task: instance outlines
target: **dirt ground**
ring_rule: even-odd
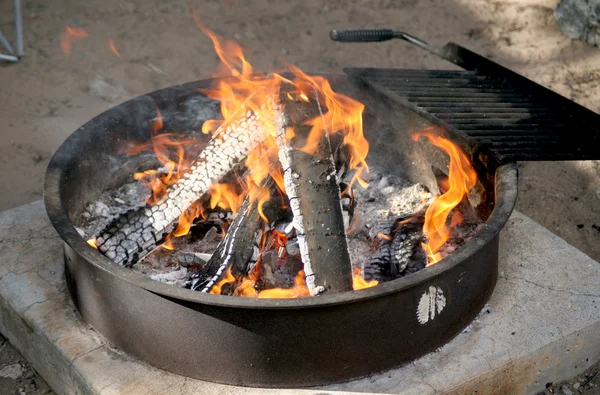
[[[392,42],[370,45],[333,43],[328,38],[329,29],[345,27],[391,27],[406,31],[439,46],[453,40],[520,73],[600,113],[600,49],[566,38],[555,26],[552,14],[558,0],[493,1],[489,0],[369,0],[345,1],[305,0],[301,1],[179,0],[169,2],[153,0],[94,0],[83,2],[75,0],[30,0],[23,3],[25,42],[25,56],[19,64],[0,64],[0,211],[42,198],[42,181],[46,165],[54,151],[71,132],[97,114],[127,99],[152,90],[209,76],[218,63],[210,42],[194,25],[189,11],[191,6],[202,16],[206,25],[220,34],[240,41],[257,70],[278,68],[281,57],[308,71],[340,72],[344,65],[423,68],[453,68],[449,64],[403,42]],[[600,262],[600,163],[596,162],[519,163],[520,172],[518,209]],[[86,30],[88,37],[74,43],[69,58],[60,51],[59,39],[66,25]],[[11,1],[0,2],[0,29],[9,39],[13,38]],[[114,39],[120,58],[106,50],[108,38]]]
[[[8,342],[0,333],[0,394],[3,395],[39,394],[54,395],[52,391],[43,379],[37,375],[30,365]]]

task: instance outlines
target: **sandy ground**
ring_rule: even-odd
[[[317,0],[287,1],[196,0],[158,1],[95,0],[84,2],[73,0],[29,0],[23,6],[26,51],[24,59],[19,64],[0,64],[0,211],[41,198],[43,174],[49,158],[67,136],[90,118],[127,99],[152,90],[209,76],[218,63],[210,41],[199,32],[190,17],[189,6],[196,9],[207,25],[218,33],[240,41],[257,70],[277,68],[282,57],[306,70],[337,73],[346,65],[364,66],[428,68],[453,68],[448,64],[404,42],[391,42],[372,45],[341,45],[328,40],[329,29],[344,27],[392,27],[407,31],[437,45],[453,40],[516,71],[600,113],[600,49],[564,37],[554,24],[553,12],[558,0],[493,1],[489,0],[363,0],[350,2]],[[596,162],[520,163],[520,195],[517,208],[595,259],[600,261],[600,231],[591,225],[600,225],[600,164]],[[68,59],[60,50],[59,38],[66,24],[86,30],[90,37],[74,43]],[[12,40],[12,2],[0,2],[0,30]],[[117,56],[105,50],[108,37],[113,39],[122,56]]]

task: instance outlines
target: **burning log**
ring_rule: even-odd
[[[192,165],[189,170],[179,182],[169,187],[166,199],[161,203],[129,212],[116,220],[95,239],[98,250],[117,263],[125,266],[129,266],[149,253],[159,245],[171,231],[180,215],[195,201],[201,198],[209,189],[212,184],[220,180],[237,165],[243,162],[249,152],[265,139],[260,114],[249,111],[233,122],[228,122],[215,131],[214,136]]]
[[[295,228],[306,275],[306,283],[312,295],[328,290],[340,292],[352,290],[351,266],[340,200],[340,191],[337,181],[330,140],[327,133],[319,136],[314,152],[308,153],[301,149],[307,145],[312,127],[308,124],[311,119],[324,115],[317,95],[310,99],[302,92],[296,100],[291,93],[296,89],[288,85],[282,85],[280,98],[285,105],[285,127],[279,128],[276,137],[279,150],[279,159],[284,170],[284,183],[294,217],[293,223]]]
[[[259,247],[264,232],[276,221],[280,220],[287,213],[288,201],[280,199],[282,195],[270,177],[263,184],[262,188],[270,192],[270,199],[263,204],[260,210],[258,202],[251,202],[249,197],[246,198],[229,227],[228,232],[208,261],[199,271],[192,276],[190,288],[204,292],[209,292],[214,285],[223,275],[227,269],[234,268],[237,273],[246,274],[257,260],[260,252]],[[263,216],[267,218],[269,223],[265,222]]]

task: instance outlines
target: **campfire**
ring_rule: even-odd
[[[157,367],[190,377],[237,385],[292,387],[320,385],[349,380],[393,368],[443,346],[477,316],[491,295],[498,276],[499,233],[509,217],[516,200],[517,175],[515,163],[503,163],[486,148],[491,144],[510,156],[517,148],[505,142],[519,125],[489,125],[509,118],[487,116],[494,111],[504,114],[522,101],[528,110],[528,95],[513,100],[515,89],[477,71],[375,69],[345,68],[343,74],[309,74],[289,64],[279,73],[255,73],[238,44],[222,39],[206,29],[222,62],[221,77],[174,86],[139,96],[106,111],[79,128],[61,146],[48,165],[44,193],[48,216],[64,241],[66,280],[75,306],[89,324],[121,349]],[[393,33],[456,62],[477,60],[498,71],[483,58],[449,43],[443,52],[405,33]],[[397,341],[390,333],[410,334],[410,341]],[[378,40],[382,37],[369,31],[362,38]],[[510,94],[497,94],[499,85]],[[76,40],[72,31],[65,39]]]
[[[159,168],[145,169],[132,175],[132,182],[107,192],[85,209],[78,229],[90,245],[115,262],[147,275],[153,279],[206,293],[256,298],[293,298],[368,288],[415,272],[438,262],[474,235],[481,222],[466,198],[478,179],[466,155],[437,128],[429,127],[412,134],[413,140],[425,140],[448,156],[448,174],[437,177],[440,194],[433,194],[422,184],[411,184],[369,163],[369,143],[363,133],[363,104],[344,94],[335,92],[326,77],[309,75],[289,64],[285,73],[257,74],[237,43],[223,39],[202,27],[213,42],[227,77],[218,79],[212,88],[201,90],[203,94],[219,102],[222,119],[206,120],[201,132],[212,137],[202,150],[197,141],[165,130],[159,107],[151,126],[151,140],[140,143],[130,142],[122,151],[131,156],[152,151],[161,164]]]

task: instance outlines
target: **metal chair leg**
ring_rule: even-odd
[[[14,54],[14,51],[12,47],[8,41],[0,31],[0,42],[7,50],[11,55]]]
[[[20,0],[14,0],[15,27],[16,37],[16,53],[18,57],[22,57],[24,49],[23,48],[23,37],[22,24],[21,7]]]
[[[0,54],[0,60],[2,60],[10,62],[18,62],[19,60],[19,58],[15,56],[11,55],[8,55]]]
[[[0,31],[0,44],[5,47],[9,54],[0,54],[0,61],[18,62],[24,52],[23,35],[22,23],[21,6],[20,0],[14,0],[15,29],[16,43],[16,54],[11,45],[2,33]]]

